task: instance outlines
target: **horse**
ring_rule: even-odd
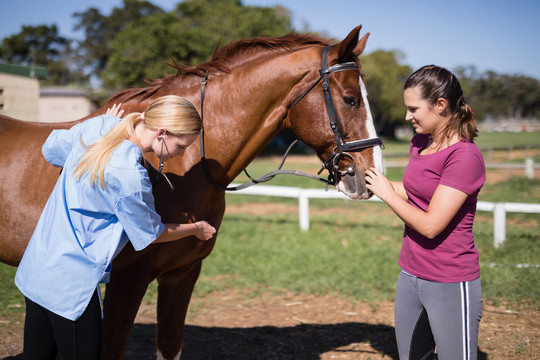
[[[103,359],[118,359],[123,357],[131,328],[148,284],[157,278],[158,289],[156,346],[158,359],[180,359],[186,312],[204,260],[213,250],[225,210],[225,189],[282,129],[290,129],[298,139],[313,149],[330,172],[329,183],[354,200],[368,199],[372,195],[366,188],[364,173],[367,168],[382,164],[381,143],[376,136],[363,83],[359,58],[364,50],[369,33],[359,38],[361,25],[354,29],[341,41],[331,45],[327,39],[293,32],[281,37],[244,39],[216,49],[209,61],[193,67],[170,64],[176,70],[176,74],[149,82],[145,87],[123,90],[110,97],[102,107],[86,117],[72,122],[47,124],[27,122],[0,116],[0,195],[2,206],[0,210],[0,261],[15,266],[20,260],[43,208],[59,174],[59,169],[47,164],[40,152],[42,144],[53,129],[68,128],[85,119],[101,114],[114,103],[121,103],[126,113],[144,110],[155,98],[173,93],[185,97],[200,109],[204,128],[200,137],[202,141],[189,146],[183,157],[172,159],[166,163],[161,175],[157,170],[157,161],[152,160],[148,166],[150,176],[159,180],[154,187],[156,209],[164,222],[184,223],[204,219],[218,229],[216,236],[208,241],[200,241],[194,237],[181,241],[151,245],[141,251],[135,251],[129,243],[114,260],[110,281],[106,287],[104,301]]]

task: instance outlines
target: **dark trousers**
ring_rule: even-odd
[[[56,314],[46,309],[26,298],[26,315],[24,331],[24,341],[23,360],[53,360],[57,359],[68,360],[96,360],[101,358],[102,329],[101,308],[99,295],[96,290],[87,308],[78,320],[72,321]]]

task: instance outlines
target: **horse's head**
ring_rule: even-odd
[[[311,66],[299,85],[289,113],[288,124],[298,138],[315,150],[329,172],[339,190],[353,199],[367,199],[372,195],[366,188],[364,172],[368,168],[374,166],[381,168],[382,164],[381,143],[376,134],[367,99],[366,92],[361,76],[358,56],[363,52],[369,33],[358,40],[361,26],[357,26],[341,43],[323,49],[319,47],[305,51],[306,56],[305,63]]]

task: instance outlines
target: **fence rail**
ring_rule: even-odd
[[[264,185],[257,185],[237,191],[228,192],[228,194],[282,197],[289,198],[297,198],[299,210],[299,226],[302,231],[307,231],[310,225],[309,210],[309,199],[313,198],[322,199],[338,199],[352,201],[342,193],[332,189],[326,191],[323,189],[308,189],[293,187],[274,186]],[[498,247],[506,241],[506,216],[507,212],[523,213],[535,213],[540,214],[540,204],[516,203],[504,203],[500,202],[496,203],[491,202],[479,201],[477,204],[477,211],[493,212],[494,234],[494,246]],[[365,202],[383,202],[375,196]],[[236,186],[234,183],[230,186]]]
[[[535,179],[535,169],[540,170],[540,164],[536,164],[532,158],[526,158],[523,163],[515,162],[517,163],[506,163],[486,162],[486,168],[495,169],[524,169],[526,177],[529,179]],[[383,164],[385,168],[407,167],[407,161],[384,161]]]

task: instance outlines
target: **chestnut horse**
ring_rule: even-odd
[[[225,209],[224,189],[256,156],[280,130],[290,128],[297,138],[315,150],[321,160],[333,159],[329,167],[339,168],[334,174],[336,186],[352,199],[368,199],[371,195],[365,188],[364,170],[381,162],[380,146],[369,145],[360,150],[346,142],[376,137],[365,95],[361,90],[359,55],[363,52],[369,33],[359,39],[360,25],[342,41],[331,47],[326,40],[294,33],[278,38],[259,38],[240,41],[216,50],[210,61],[193,68],[174,66],[178,71],[177,75],[154,81],[147,87],[122,91],[110,98],[107,104],[86,118],[102,114],[108,105],[121,102],[126,112],[141,111],[157,97],[173,93],[185,97],[197,107],[201,106],[201,78],[205,78],[204,121],[205,164],[201,161],[200,144],[193,144],[187,149],[184,157],[167,161],[164,171],[174,188],[162,179],[154,188],[156,207],[164,222],[181,223],[204,219],[219,229]],[[104,332],[103,359],[122,359],[131,328],[141,301],[150,282],[158,280],[157,335],[158,358],[178,359],[181,353],[185,319],[192,292],[201,270],[202,260],[211,253],[216,238],[206,242],[192,238],[185,241],[151,245],[138,253],[128,244],[113,262],[113,269],[104,300]],[[41,124],[0,117],[0,194],[2,206],[0,212],[0,260],[14,266],[18,264],[44,205],[57,179],[59,170],[48,164],[41,155],[41,146],[53,128],[69,128],[83,119],[69,123]],[[150,178],[157,176],[156,162],[149,165]],[[327,112],[327,106],[334,108],[334,124]],[[325,101],[323,88],[329,86],[331,93]]]

